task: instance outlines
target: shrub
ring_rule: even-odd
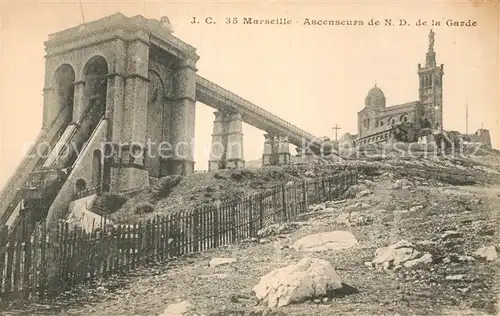
[[[102,196],[98,197],[92,209],[93,212],[100,214],[112,214],[119,210],[127,201],[129,199],[125,195],[118,193],[104,193]]]
[[[162,199],[168,197],[174,187],[179,184],[181,180],[181,176],[175,175],[177,176],[170,176],[164,177],[159,179],[157,183],[153,188],[152,191],[156,199]]]
[[[154,206],[150,203],[146,202],[142,202],[144,203],[138,204],[139,205],[135,206],[134,211],[135,214],[141,214],[152,213],[154,210]]]

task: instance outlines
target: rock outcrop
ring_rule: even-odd
[[[274,308],[285,306],[294,303],[298,303],[313,298],[325,297],[332,291],[342,288],[342,283],[339,276],[329,262],[323,259],[311,258],[304,258],[297,263],[281,268],[275,270],[263,276],[253,290],[258,300],[269,307]]]

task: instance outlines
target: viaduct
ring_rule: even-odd
[[[213,144],[208,170],[244,167],[242,123],[247,123],[265,131],[263,164],[289,163],[289,143],[302,148],[307,142],[309,153],[320,153],[323,141],[197,74],[196,63],[199,58],[194,47],[173,36],[168,24],[138,16],[129,18],[119,13],[95,21],[52,34],[46,42],[46,62],[42,129],[29,153],[23,160],[2,191],[0,197],[0,224],[13,225],[23,212],[29,212],[35,220],[55,221],[62,216],[71,201],[99,192],[124,192],[149,186],[149,178],[177,174],[188,174],[194,172],[193,149],[188,145],[193,141],[195,128],[195,104],[197,100],[216,109],[212,136]],[[161,143],[168,143],[172,147],[156,146]]]

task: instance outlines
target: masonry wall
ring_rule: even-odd
[[[75,163],[75,167],[71,172],[49,209],[47,217],[47,223],[50,225],[56,222],[68,214],[68,206],[76,192],[76,182],[80,179],[84,180],[88,188],[92,188],[92,176],[93,156],[94,150],[100,150],[103,142],[107,141],[107,128],[108,120],[102,120],[95,131],[87,146],[77,159]]]

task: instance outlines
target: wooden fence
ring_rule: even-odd
[[[106,229],[94,229],[90,232],[85,232],[81,229],[71,229],[67,223],[49,232],[45,225],[38,225],[31,237],[24,242],[7,239],[8,226],[0,228],[0,301],[13,300],[36,301],[54,297],[80,283],[117,274],[124,274],[140,266],[171,260],[180,256],[199,252],[236,242],[255,236],[260,229],[274,223],[294,220],[299,213],[306,211],[309,204],[317,203],[340,198],[349,187],[357,182],[357,172],[344,172],[334,177],[291,183],[269,189],[239,201],[226,201],[217,206],[198,208],[165,216],[143,223],[132,225],[122,225]]]

